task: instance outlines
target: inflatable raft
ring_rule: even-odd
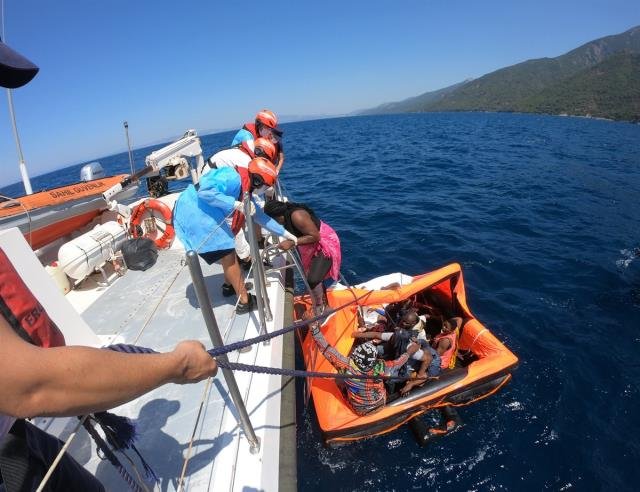
[[[516,356],[473,316],[468,307],[461,267],[457,264],[451,264],[438,270],[415,277],[398,274],[387,275],[353,288],[338,287],[326,293],[331,307],[339,307],[357,298],[357,304],[352,304],[334,313],[325,320],[321,329],[329,343],[345,356],[349,354],[355,340],[351,334],[358,326],[358,306],[378,307],[408,299],[421,299],[448,318],[456,316],[464,318],[458,341],[459,350],[455,368],[442,371],[439,377],[429,380],[406,395],[390,400],[384,408],[362,417],[354,413],[334,379],[312,379],[308,381],[320,428],[326,445],[335,445],[387,433],[416,417],[431,410],[467,405],[495,393],[511,379],[511,373],[518,361]],[[337,372],[319,352],[311,334],[307,333],[301,343],[307,371]],[[295,312],[299,314],[308,307],[308,298],[296,298]],[[381,288],[395,282],[394,288]]]
[[[37,249],[77,230],[89,223],[107,209],[107,202],[101,197],[103,193],[129,176],[122,174],[68,185],[39,192],[9,200],[0,202],[0,229],[18,227],[21,231],[32,248]]]

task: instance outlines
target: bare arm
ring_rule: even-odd
[[[320,241],[320,233],[308,212],[302,209],[297,209],[292,213],[291,218],[294,224],[303,234],[303,236],[297,238],[297,245],[310,244],[316,243]],[[285,250],[287,250],[294,246],[293,240],[286,240],[279,243],[279,247]]]
[[[280,150],[278,157],[278,161],[276,165],[276,169],[277,173],[280,173],[280,171],[284,163],[285,157],[283,152],[281,151]]]
[[[217,373],[217,365],[199,342],[193,341],[180,342],[172,352],[160,354],[127,354],[87,347],[59,347],[46,349],[29,344],[15,334],[4,318],[0,315],[0,412],[17,417],[46,416],[73,416],[108,409],[129,401],[157,387],[170,382],[182,384],[199,381]]]
[[[436,349],[439,355],[443,355],[451,346],[451,341],[447,338],[442,338],[438,343]]]
[[[382,333],[378,332],[360,332],[356,331],[352,332],[352,338],[370,339],[383,340],[382,335]]]

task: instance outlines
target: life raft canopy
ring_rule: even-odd
[[[478,320],[473,315],[468,307],[462,271],[459,264],[453,263],[434,271],[413,277],[400,274],[386,275],[352,288],[338,287],[327,292],[330,307],[345,305],[349,301],[358,300],[331,315],[323,324],[321,329],[327,341],[343,355],[348,357],[355,340],[350,334],[359,327],[359,307],[379,308],[416,296],[445,317],[461,317],[464,321],[458,341],[460,356],[458,367],[444,370],[441,375],[412,390],[409,394],[388,402],[386,406],[373,413],[362,416],[355,414],[335,380],[310,378],[309,382],[318,421],[325,443],[331,445],[370,437],[391,431],[423,413],[448,406],[460,406],[470,404],[496,392],[511,379],[511,372],[518,362],[518,358]],[[329,361],[317,354],[316,345],[310,333],[301,341],[306,371],[337,372]],[[308,298],[297,298],[296,312],[302,312],[309,303]]]

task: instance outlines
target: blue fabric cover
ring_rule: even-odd
[[[214,170],[202,176],[198,191],[192,184],[180,194],[175,206],[173,218],[175,231],[187,250],[192,249],[199,253],[229,249],[234,249],[234,236],[230,227],[224,219],[232,212],[235,201],[240,200],[241,190],[241,177],[233,168],[226,167]],[[284,228],[273,219],[267,216],[254,201],[256,211],[254,218],[258,223],[276,235],[280,236],[284,235]]]
[[[253,135],[248,130],[244,129],[240,129],[235,135],[231,145],[233,146],[241,144],[243,141],[252,140],[254,139]]]

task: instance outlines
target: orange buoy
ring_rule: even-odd
[[[170,247],[175,236],[175,231],[172,222],[172,210],[164,203],[159,200],[153,199],[146,199],[133,209],[130,221],[130,232],[134,238],[145,237],[153,240],[156,245],[159,249],[165,249]],[[163,229],[159,227],[156,221],[163,223],[167,226]]]

